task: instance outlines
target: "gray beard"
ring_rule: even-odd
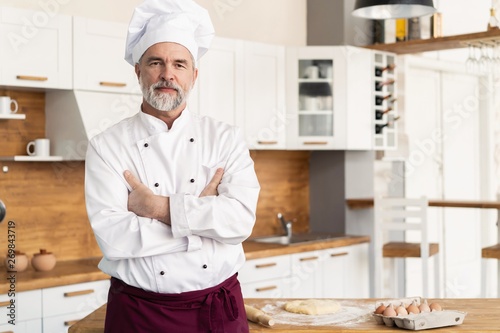
[[[153,84],[148,87],[143,83],[141,77],[139,81],[143,95],[145,101],[149,104],[154,108],[158,110],[167,112],[175,109],[181,105],[187,98],[189,94],[189,91],[185,92],[181,87],[174,83],[170,81],[163,81]],[[154,90],[159,87],[166,87],[175,89],[177,93],[175,97],[167,93],[159,93]]]

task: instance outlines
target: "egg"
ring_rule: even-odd
[[[407,307],[406,311],[407,310],[409,314],[411,313],[416,314],[420,313],[420,311],[415,301],[414,301]]]
[[[402,304],[395,309],[395,310],[397,314],[397,315],[404,316],[408,315],[408,311],[406,309],[404,305],[404,303],[400,303]]]
[[[383,304],[382,304],[380,305],[376,308],[376,309],[374,313],[377,314],[382,314],[386,308],[387,307]]]
[[[389,317],[394,316],[398,315],[397,314],[394,308],[393,304],[389,304],[385,310],[384,309],[383,316],[387,316]]]
[[[437,303],[434,302],[429,305],[431,311],[441,311],[442,309],[441,305]]]
[[[427,300],[423,300],[425,301],[418,306],[418,307],[421,313],[426,312],[430,312],[431,310],[429,305],[428,304]]]

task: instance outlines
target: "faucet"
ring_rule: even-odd
[[[287,238],[290,239],[292,236],[292,222],[290,221],[285,221],[283,214],[279,213],[278,212],[277,216],[281,223],[284,230],[285,230]]]

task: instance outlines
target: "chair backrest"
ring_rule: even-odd
[[[428,227],[427,222],[427,215],[428,199],[424,197],[420,198],[392,198],[376,197],[374,201],[374,233],[373,246],[374,250],[375,296],[381,298],[383,287],[383,248],[384,244],[391,240],[389,235],[394,231],[405,234],[404,238],[406,239],[406,232],[416,233],[420,234],[411,236],[418,236],[418,241],[420,244],[421,257],[427,260],[429,256]]]

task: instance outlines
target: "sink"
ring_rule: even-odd
[[[279,236],[269,236],[250,239],[249,240],[262,243],[268,243],[288,245],[289,244],[305,243],[309,242],[322,241],[336,239],[346,238],[346,235],[330,233],[304,233],[302,234],[293,234],[290,238],[285,235]]]

